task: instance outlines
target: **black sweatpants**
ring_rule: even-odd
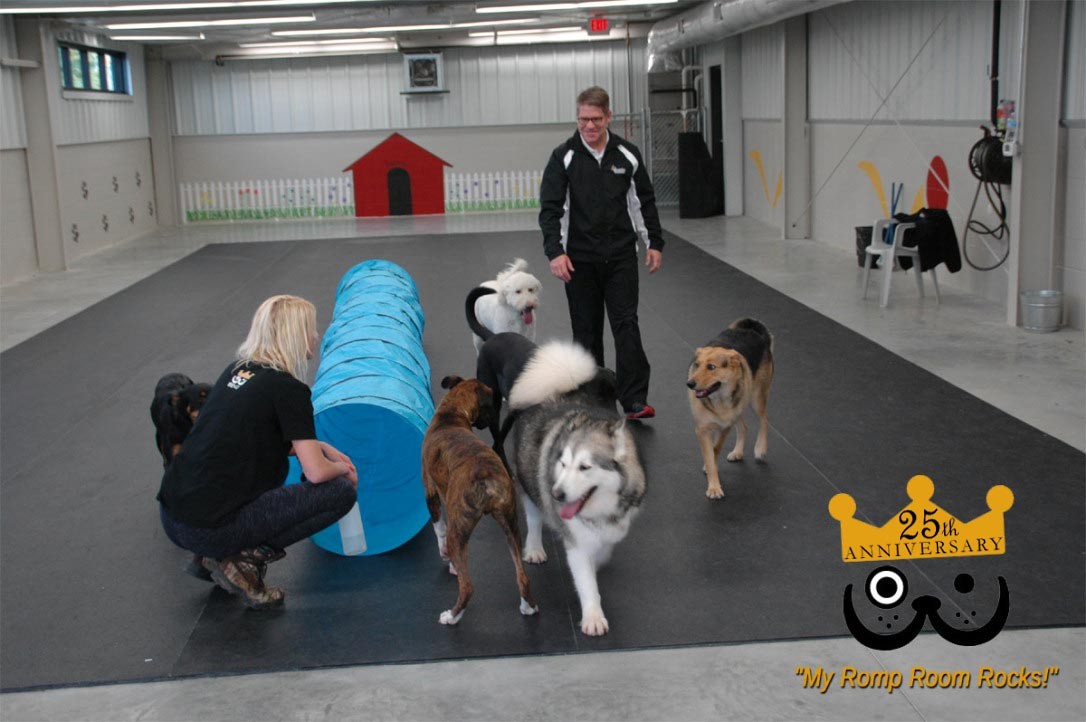
[[[353,483],[342,477],[318,484],[304,483],[279,487],[267,492],[240,509],[236,517],[226,525],[210,529],[189,526],[172,518],[164,507],[159,507],[163,527],[169,539],[178,546],[201,556],[217,559],[233,556],[243,550],[265,545],[281,550],[336,522],[350,510],[358,498]]]
[[[646,403],[650,376],[650,366],[643,349],[638,322],[638,258],[635,253],[617,260],[603,262],[573,261],[574,271],[570,281],[565,286],[574,340],[584,346],[594,357],[598,365],[605,366],[603,343],[605,309],[617,349],[615,367],[619,400],[625,410],[630,411],[634,405]]]

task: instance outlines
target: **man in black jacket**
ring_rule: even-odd
[[[603,326],[605,309],[615,341],[618,394],[628,419],[643,419],[655,417],[655,409],[646,403],[651,369],[642,346],[637,316],[638,296],[637,242],[640,237],[648,246],[645,264],[653,274],[661,267],[663,240],[652,185],[639,150],[631,143],[607,131],[612,116],[607,92],[592,86],[577,97],[577,133],[553,151],[542,178],[539,221],[552,273],[565,283],[574,339],[590,351],[599,365],[604,367]]]

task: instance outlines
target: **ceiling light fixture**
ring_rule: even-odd
[[[312,22],[316,20],[315,15],[309,13],[308,15],[241,18],[229,18],[209,20],[186,20],[155,22],[120,23],[104,25],[107,30],[135,30],[169,28],[178,28],[212,26],[236,26]]]
[[[643,6],[654,5],[675,4],[679,0],[593,0],[586,2],[573,2],[525,5],[483,6],[476,6],[476,13],[504,13],[581,10],[614,7]]]
[[[138,12],[181,10],[231,9],[287,6],[325,5],[355,3],[359,0],[241,0],[237,1],[223,0],[214,2],[174,3],[158,3],[115,5],[48,6],[0,8],[0,14],[52,14]]]
[[[522,25],[537,22],[540,18],[521,18],[517,19],[511,19],[487,21],[476,21],[460,23],[397,26],[380,26],[345,28],[329,28],[277,31],[272,32],[272,36],[294,37],[324,35],[332,35],[359,34],[373,32],[384,32],[434,30],[443,30],[474,27],[483,27],[511,25]]]
[[[371,43],[349,44],[320,47],[298,48],[293,50],[289,48],[249,48],[240,50],[235,53],[221,54],[221,58],[231,60],[257,60],[262,59],[315,57],[335,55],[359,55],[392,52],[399,50],[397,43],[392,42],[385,43]]]
[[[508,30],[492,32],[470,32],[468,37],[493,37],[495,34],[500,37],[520,35],[529,35],[547,33],[560,33],[577,32],[584,29],[576,25],[572,27],[548,28],[534,28],[526,29]]]
[[[495,45],[512,45],[546,43],[587,42],[614,40],[607,36],[589,36],[585,30],[578,30],[574,32],[560,33],[543,33],[528,35],[504,36],[497,36],[494,40]]]
[[[138,41],[142,42],[149,41],[193,41],[204,40],[206,36],[202,33],[194,35],[167,35],[163,34],[157,35],[153,34],[137,35],[109,35],[109,40],[120,41]]]
[[[388,43],[393,42],[388,38],[342,38],[340,39],[312,40],[304,40],[273,42],[238,43],[238,47],[245,48],[275,48],[308,47],[336,45],[369,45],[377,43]]]

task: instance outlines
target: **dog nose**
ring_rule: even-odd
[[[553,498],[560,503],[564,503],[566,499],[566,495],[563,489],[558,488],[554,488],[551,492]]]
[[[686,384],[687,388],[694,389],[696,386],[696,382],[693,380],[688,380]]]

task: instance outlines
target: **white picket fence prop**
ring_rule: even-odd
[[[184,183],[179,185],[183,223],[279,219],[353,217],[355,213],[353,180],[350,174],[339,177]],[[513,210],[538,207],[542,171],[499,171],[472,173],[447,173],[444,178],[446,213]]]
[[[445,173],[445,213],[510,210],[539,207],[539,189],[542,178],[542,171],[500,171],[477,173]]]
[[[294,179],[274,179],[221,182],[206,182],[179,184],[183,222],[225,221],[339,217],[351,217],[355,216],[353,180],[351,174],[338,177]]]

